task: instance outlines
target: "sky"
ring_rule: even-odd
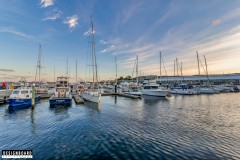
[[[91,39],[90,31],[91,17],[93,21],[98,70],[100,80],[114,80],[116,75],[115,56],[117,60],[117,77],[136,76],[134,69],[136,58],[138,55],[139,74],[144,75],[160,75],[160,51],[162,55],[162,75],[174,75],[174,60],[178,58],[179,65],[182,61],[182,69],[183,75],[194,75],[198,74],[198,69],[196,51],[197,51],[203,66],[204,64],[204,54],[207,61],[209,74],[215,74],[240,73],[240,1],[234,0],[225,1],[221,0],[146,0],[51,0],[0,0],[0,81],[17,81],[23,76],[29,81],[35,80],[36,69],[39,51],[39,45],[42,45],[42,59],[41,80],[54,81],[54,69],[55,71],[55,77],[66,75],[67,69],[73,82],[76,78],[76,62],[77,64],[77,80],[90,80],[92,76],[91,67],[90,43]],[[204,75],[204,70],[200,62],[200,72]]]

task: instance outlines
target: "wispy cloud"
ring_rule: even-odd
[[[20,32],[13,29],[0,29],[0,32],[10,33],[24,38],[31,39],[35,39],[33,36]]]
[[[50,20],[54,21],[55,20],[60,18],[62,14],[62,11],[57,8],[54,9],[54,10],[49,13],[47,13],[47,15],[45,17],[44,19],[43,17],[43,21]]]
[[[0,69],[0,71],[5,72],[16,72],[14,70],[10,69]]]
[[[92,34],[92,32],[90,28],[88,31],[87,29],[86,33],[85,31],[83,35],[86,36],[88,36]],[[93,31],[93,35],[95,33],[94,29]]]
[[[74,16],[68,17],[63,21],[63,23],[68,25],[70,29],[74,29],[77,25],[78,23],[78,19],[77,15],[72,15]]]
[[[114,47],[116,46],[112,45],[107,48],[99,52],[99,54],[101,54],[109,52],[114,50],[116,48]]]
[[[53,5],[54,5],[54,0],[41,0],[40,4],[41,6],[41,7],[45,8],[50,6]]]

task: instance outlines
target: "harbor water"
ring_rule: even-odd
[[[133,99],[122,97],[108,96],[102,97],[102,101],[101,106],[91,103],[86,103],[83,105],[77,105],[73,102],[72,107],[63,107],[49,108],[49,100],[43,100],[33,108],[18,109],[18,110],[10,108],[6,105],[0,105],[0,146],[1,150],[6,149],[28,149],[33,150],[33,158],[36,159],[240,159],[240,93],[230,93],[228,94],[200,95],[188,96],[174,96],[167,98],[157,98],[145,97],[142,99]]]

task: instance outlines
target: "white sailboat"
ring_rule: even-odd
[[[208,85],[206,86],[202,86],[200,85],[199,89],[199,93],[202,94],[211,94],[220,93],[220,91],[215,89],[211,86],[210,80],[208,74],[208,68],[206,58],[204,54],[205,66],[206,70],[205,70],[203,65],[201,61],[199,60],[198,55],[198,51],[197,54],[198,63],[199,63],[199,61],[202,66],[204,70],[208,81]]]
[[[93,102],[98,103],[100,103],[101,97],[101,93],[99,89],[98,83],[97,66],[96,58],[95,47],[94,38],[94,34],[92,18],[91,16],[91,30],[92,42],[91,40],[92,46],[92,58],[93,80],[92,84],[91,89],[84,91],[82,96],[84,100]],[[95,79],[96,81],[96,86],[95,83]]]

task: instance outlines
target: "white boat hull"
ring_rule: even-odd
[[[101,98],[101,94],[97,92],[98,93],[94,92],[85,91],[82,96],[84,100],[97,103],[100,103]]]
[[[220,92],[211,88],[200,88],[199,91],[200,94],[213,94],[218,93]]]
[[[174,89],[170,91],[172,94],[188,95],[194,95],[199,94],[199,92],[195,90],[187,89],[186,90],[180,89]]]
[[[169,91],[167,90],[142,90],[141,93],[142,91],[142,95],[152,96],[161,97],[166,97],[169,93]]]

